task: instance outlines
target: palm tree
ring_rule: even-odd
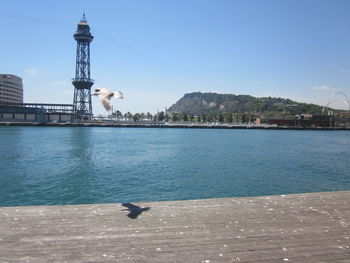
[[[140,115],[140,120],[143,121],[144,121],[145,117],[145,115],[146,114],[142,113]]]
[[[133,119],[133,115],[129,112],[127,112],[127,116],[128,120],[132,120]]]
[[[117,110],[116,113],[117,121],[119,121],[119,119],[123,117],[123,115],[121,111]]]
[[[188,117],[186,113],[184,113],[183,116],[183,121],[186,122],[188,121]]]
[[[158,115],[158,121],[164,121],[165,117],[165,115],[164,111],[161,111]]]
[[[179,115],[177,113],[173,112],[172,115],[172,120],[173,122],[177,122],[179,119]]]
[[[140,115],[141,114],[137,113],[133,115],[133,121],[137,122],[138,121],[140,120]]]

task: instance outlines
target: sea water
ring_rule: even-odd
[[[31,127],[11,126],[0,128],[0,206],[74,204],[173,200],[268,195],[340,190],[350,190],[350,131],[285,130],[211,129],[139,128],[75,127]]]

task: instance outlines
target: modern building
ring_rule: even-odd
[[[14,75],[8,74],[0,74],[0,104],[5,103],[23,103],[23,86],[22,79],[19,77]]]

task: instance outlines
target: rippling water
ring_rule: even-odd
[[[350,133],[346,131],[312,131],[183,129],[71,127],[0,127],[0,206],[25,205],[46,205],[171,200],[279,194],[339,190],[350,190]]]

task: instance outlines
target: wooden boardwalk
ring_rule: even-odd
[[[197,263],[242,262],[300,262],[304,263],[321,262],[350,262],[350,191],[244,198],[231,198],[150,203],[118,204],[25,207],[0,207],[0,262],[165,262]]]

